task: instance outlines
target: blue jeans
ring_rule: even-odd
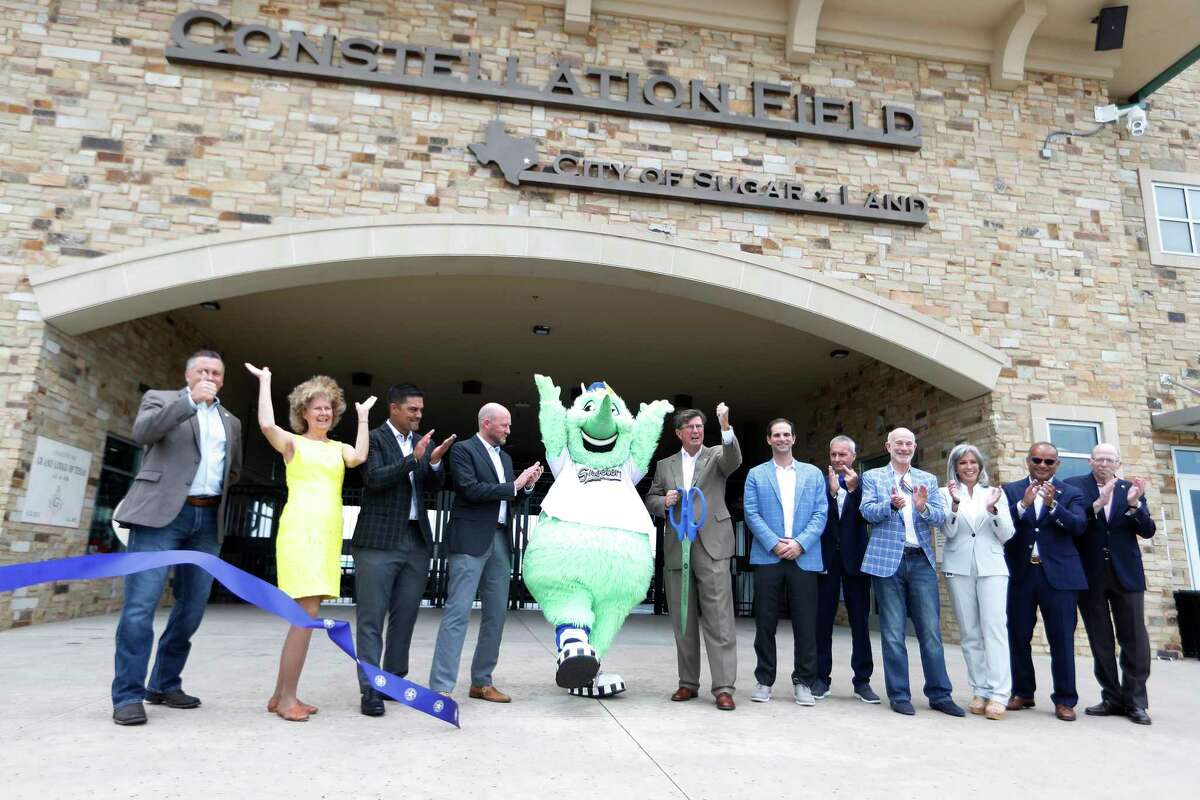
[[[907,650],[905,642],[905,616],[912,619],[919,646],[923,672],[925,677],[924,692],[931,704],[951,699],[951,686],[945,664],[940,628],[940,613],[937,575],[923,552],[918,549],[906,549],[895,573],[888,578],[874,577],[873,584],[880,610],[880,623],[886,694],[891,702],[911,702]]]
[[[430,688],[436,691],[451,692],[456,683],[472,605],[477,592],[481,602],[481,623],[471,667],[471,683],[475,686],[493,686],[492,674],[497,662],[507,607],[512,571],[512,559],[508,533],[497,530],[491,548],[484,555],[453,554],[449,556],[447,600],[438,633],[430,676]]]
[[[159,640],[156,658],[149,682],[145,681],[154,636],[153,618],[167,580],[168,567],[147,570],[127,576],[124,583],[124,603],[116,633],[115,676],[112,685],[113,709],[142,701],[147,691],[166,692],[182,690],[181,674],[190,650],[190,639],[200,625],[211,588],[212,576],[203,569],[189,565],[174,566],[173,594],[175,601],[164,631]],[[218,555],[217,506],[199,507],[185,504],[176,519],[163,528],[132,526],[127,552],[193,550]]]

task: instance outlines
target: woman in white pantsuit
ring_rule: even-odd
[[[984,715],[989,719],[1002,719],[1011,689],[1011,673],[1006,614],[1009,574],[1004,555],[1004,545],[1015,533],[1008,504],[1001,489],[989,487],[986,460],[979,449],[969,444],[959,444],[951,451],[947,466],[948,484],[940,490],[946,514],[943,530],[946,542],[942,564],[961,632],[961,645],[974,697],[969,706],[971,713]]]

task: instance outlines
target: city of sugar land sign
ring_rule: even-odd
[[[858,101],[794,93],[790,85],[756,81],[741,91],[749,102],[751,114],[734,113],[735,88],[726,83],[709,86],[701,78],[685,82],[664,73],[641,74],[632,71],[558,62],[542,85],[526,84],[518,57],[508,54],[490,75],[482,52],[355,38],[340,39],[328,31],[318,38],[293,30],[285,35],[260,23],[235,26],[228,18],[209,10],[192,10],[176,16],[171,29],[172,44],[165,49],[167,61],[468,97],[751,131],[781,137],[824,140],[914,151],[921,148],[921,122],[914,110],[893,104],[881,105],[878,128],[870,125]],[[807,190],[798,182],[736,178],[699,170],[682,177],[677,170],[640,169],[632,181],[621,163],[559,157],[547,170],[523,169],[515,183],[674,198],[883,222],[919,225],[927,223],[928,202],[922,197],[871,193],[852,201],[846,188]],[[199,28],[207,28],[208,40],[193,38]]]
[[[487,127],[485,142],[470,145],[470,150],[480,163],[497,165],[511,185],[578,189],[676,200],[680,199],[761,209],[922,226],[928,222],[926,201],[922,197],[869,193],[857,200],[852,200],[848,187],[840,186],[834,193],[822,188],[811,189],[798,181],[747,178],[722,174],[708,170],[683,170],[649,167],[633,168],[621,162],[601,159],[590,159],[570,154],[560,155],[544,167],[539,167],[536,144],[533,139],[519,139],[508,135],[501,120],[493,120]]]

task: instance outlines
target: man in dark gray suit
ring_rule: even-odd
[[[452,435],[431,450],[433,431],[417,438],[424,407],[423,392],[413,384],[396,384],[387,391],[389,420],[371,432],[367,460],[362,473],[365,487],[352,541],[355,570],[356,629],[358,655],[364,660],[402,678],[408,676],[409,648],[418,610],[428,580],[432,533],[422,500],[425,490],[441,488],[445,479],[441,460],[456,438]],[[373,689],[365,673],[358,669],[361,696],[360,711],[366,716],[384,715],[384,696]],[[386,620],[386,650],[384,631]]]
[[[217,397],[226,371],[219,353],[202,349],[188,359],[185,371],[186,388],[179,390],[150,390],[144,395],[133,428],[133,439],[145,447],[141,468],[114,515],[118,522],[130,528],[128,552],[192,549],[218,556],[223,531],[227,489],[239,479],[242,444],[240,421],[221,405]],[[190,650],[190,639],[201,622],[212,584],[212,575],[197,566],[176,565],[173,585],[174,605],[159,644],[148,683],[146,677],[153,640],[153,616],[167,580],[168,568],[146,570],[125,577],[124,602],[116,634],[115,675],[112,685],[113,719],[118,725],[138,725],[147,722],[142,700],[175,708],[195,708],[201,700],[182,691],[181,673]]]
[[[487,403],[478,413],[479,434],[460,443],[451,450],[450,467],[456,495],[446,532],[449,572],[446,605],[438,633],[430,678],[431,689],[449,694],[456,683],[471,607],[478,591],[481,603],[482,619],[472,664],[469,697],[507,704],[512,699],[494,687],[491,676],[497,661],[507,606],[511,571],[512,501],[520,490],[530,490],[542,473],[542,466],[536,462],[514,479],[511,457],[501,449],[511,431],[511,413],[498,403]]]

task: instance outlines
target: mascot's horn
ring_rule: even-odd
[[[612,413],[613,402],[611,396],[606,394],[597,408],[583,425],[583,429],[588,435],[598,439],[605,439],[617,433],[617,424]]]

